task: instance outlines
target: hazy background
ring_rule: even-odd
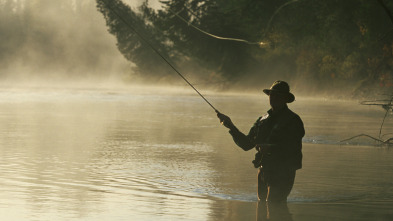
[[[0,0],[0,77],[3,82],[30,82],[49,81],[53,83],[63,83],[67,81],[93,81],[107,79],[121,79],[128,75],[130,70],[130,62],[126,61],[116,48],[116,42],[113,36],[109,35],[103,18],[96,10],[96,2],[89,0],[60,0],[56,1],[50,0]]]
[[[374,97],[384,93],[391,93],[393,86],[393,24],[389,15],[393,8],[393,2],[383,0],[384,9],[377,1],[354,0],[342,1],[256,1],[240,0],[229,4],[225,1],[199,2],[194,0],[184,1],[168,1],[164,4],[157,1],[129,0],[110,2],[119,14],[146,37],[148,41],[173,64],[194,84],[202,90],[213,89],[226,90],[235,89],[254,92],[270,85],[275,79],[287,80],[295,93],[305,95],[314,94],[344,97]],[[168,83],[172,86],[186,86],[168,65],[107,7],[103,0],[0,0],[0,78],[3,83],[15,82],[19,83],[46,82],[63,84],[67,82],[86,83],[102,82],[141,83]],[[254,42],[267,41],[267,47],[217,39],[198,31],[195,27],[219,36],[238,38]],[[173,13],[178,12],[179,18]]]

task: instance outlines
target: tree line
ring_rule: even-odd
[[[320,1],[302,0],[230,0],[203,1],[199,0],[162,0],[162,8],[157,10],[150,7],[147,1],[137,8],[132,8],[120,0],[97,0],[97,8],[103,14],[110,32],[117,38],[118,49],[129,61],[133,62],[138,73],[147,77],[165,77],[171,75],[171,71],[163,61],[155,53],[146,42],[140,39],[140,34],[163,55],[181,69],[203,79],[223,79],[233,84],[243,82],[250,86],[258,86],[262,82],[271,82],[275,79],[285,79],[293,83],[297,90],[328,92],[334,89],[343,89],[355,95],[360,95],[371,90],[393,90],[393,2],[385,0],[324,0]],[[248,42],[218,39],[217,36],[247,40]],[[263,42],[260,46],[249,42]]]

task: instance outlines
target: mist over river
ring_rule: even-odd
[[[235,145],[227,130],[219,123],[215,113],[201,98],[189,90],[136,88],[32,88],[28,89],[2,87],[0,91],[0,220],[285,220],[280,215],[286,214],[286,220],[313,220],[393,220],[393,152],[391,148],[376,146],[372,139],[359,138],[343,144],[338,141],[363,133],[377,137],[385,111],[381,108],[361,105],[356,101],[334,101],[323,99],[298,97],[289,107],[303,118],[306,132],[303,142],[303,168],[297,172],[295,184],[288,200],[288,208],[269,208],[256,202],[256,171],[251,162],[256,151],[244,152]],[[230,116],[239,129],[246,133],[258,117],[268,110],[268,99],[266,95],[220,94],[207,93],[206,98],[221,112]],[[393,129],[393,115],[388,115],[382,133],[391,133]]]

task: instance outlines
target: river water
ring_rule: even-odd
[[[0,220],[7,220],[314,220],[393,220],[393,150],[383,146],[377,146],[370,138],[358,138],[342,144],[338,141],[363,133],[377,137],[384,113],[383,108],[359,105],[356,101],[336,101],[298,97],[289,107],[301,116],[305,124],[306,134],[303,140],[303,169],[298,171],[294,187],[289,197],[287,207],[281,208],[257,203],[256,190],[256,171],[251,164],[255,151],[244,152],[234,144],[227,130],[219,124],[214,112],[201,98],[191,93],[174,90],[136,88],[132,89],[36,88],[29,89],[3,88],[0,93]],[[217,109],[230,116],[240,130],[247,132],[257,118],[269,108],[267,97],[262,95],[207,94],[207,98]],[[388,115],[382,133],[393,132],[393,117]]]

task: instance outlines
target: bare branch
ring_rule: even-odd
[[[370,138],[374,140],[379,142],[384,143],[384,141],[380,140],[380,139],[372,137],[372,136],[365,134],[359,134],[361,135],[357,135],[353,137],[343,140],[339,141],[342,142],[343,142],[351,140],[358,137],[365,136]]]

